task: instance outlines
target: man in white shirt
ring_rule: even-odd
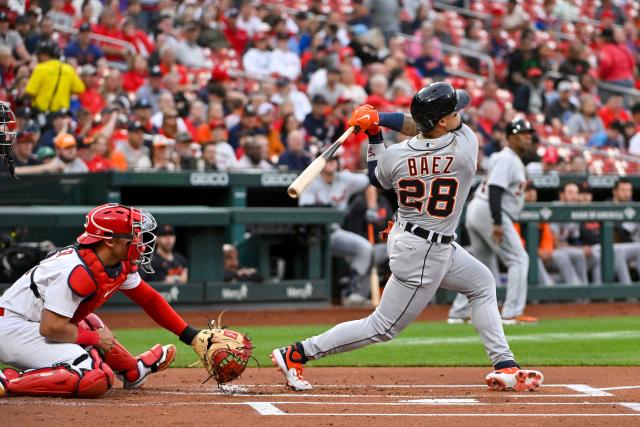
[[[275,73],[279,75],[287,78],[295,82],[301,73],[301,65],[300,58],[288,48],[289,36],[287,33],[278,33],[277,38],[277,42],[275,50],[272,52],[271,61],[269,69],[269,74]]]
[[[252,169],[267,170],[272,170],[275,168],[269,162],[264,159],[264,153],[267,147],[267,139],[262,135],[256,135],[255,137],[251,136],[246,138],[243,145],[245,153],[237,163],[237,169],[242,170]]]
[[[261,32],[254,35],[253,40],[253,47],[250,48],[242,58],[244,70],[252,75],[259,77],[268,76],[272,53],[267,34]]]

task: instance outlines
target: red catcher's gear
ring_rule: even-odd
[[[48,368],[44,368],[22,372],[9,368],[2,371],[5,379],[1,380],[7,394],[17,396],[45,396],[77,398],[96,398],[104,394],[112,387],[114,380],[114,374],[110,367],[102,361],[96,349],[90,349],[89,356],[92,360],[92,370],[82,370],[81,374],[66,364],[63,364]]]
[[[122,261],[120,273],[115,277],[109,276],[104,269],[104,266],[100,260],[92,249],[79,249],[78,254],[89,270],[93,279],[94,292],[86,295],[79,294],[74,287],[71,287],[72,291],[80,296],[85,297],[76,310],[70,323],[78,324],[78,322],[86,318],[88,314],[92,313],[104,304],[108,299],[125,281],[128,275],[131,271],[131,267],[128,261]],[[72,276],[75,273],[84,275],[84,269],[74,269],[69,280],[70,286],[74,281]],[[83,286],[84,291],[92,286]]]
[[[153,273],[150,263],[154,252],[156,236],[152,232],[156,227],[156,221],[150,213],[145,210],[112,203],[95,207],[87,214],[84,225],[85,231],[77,237],[77,243],[88,245],[104,240],[109,240],[113,238],[122,238],[131,240],[129,248],[128,259],[135,271],[139,264],[145,272]]]

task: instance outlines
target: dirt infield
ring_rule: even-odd
[[[236,326],[261,325],[261,326],[276,325],[315,324],[337,323],[364,317],[370,313],[372,309],[347,308],[339,306],[331,306],[326,308],[289,310],[278,309],[242,311],[231,308],[224,314],[224,324]],[[528,305],[527,314],[543,319],[579,317],[622,316],[640,316],[640,304],[625,302],[613,303],[569,304],[546,304]],[[135,328],[158,327],[141,309],[130,312],[98,312],[100,316],[110,328]],[[187,322],[196,325],[205,325],[207,316],[211,317],[219,313],[220,309],[213,309],[205,311],[183,311],[177,309]],[[427,307],[416,320],[446,320],[449,305],[435,305]]]
[[[203,371],[192,369],[171,369],[152,376],[142,390],[124,391],[119,383],[105,397],[94,400],[84,400],[8,398],[0,400],[0,426],[59,425],[145,425],[296,426],[365,425],[369,427],[395,425],[432,425],[445,426],[466,424],[472,426],[537,426],[542,425],[600,426],[604,425],[627,426],[640,425],[640,368],[610,368],[570,367],[545,368],[546,384],[535,392],[522,393],[490,391],[480,384],[487,370],[480,368],[309,368],[307,377],[316,387],[311,391],[296,393],[283,386],[280,373],[271,367],[259,369],[252,368],[224,391],[209,383],[202,385]]]

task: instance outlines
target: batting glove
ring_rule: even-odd
[[[353,126],[356,127],[356,132],[359,130],[366,131],[370,129],[370,128],[379,124],[379,113],[370,105],[366,104],[355,109],[351,117],[347,123],[349,127]]]

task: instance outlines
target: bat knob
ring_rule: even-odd
[[[287,192],[290,197],[295,199],[296,198],[299,196],[297,191],[296,190],[292,188],[288,188]]]

